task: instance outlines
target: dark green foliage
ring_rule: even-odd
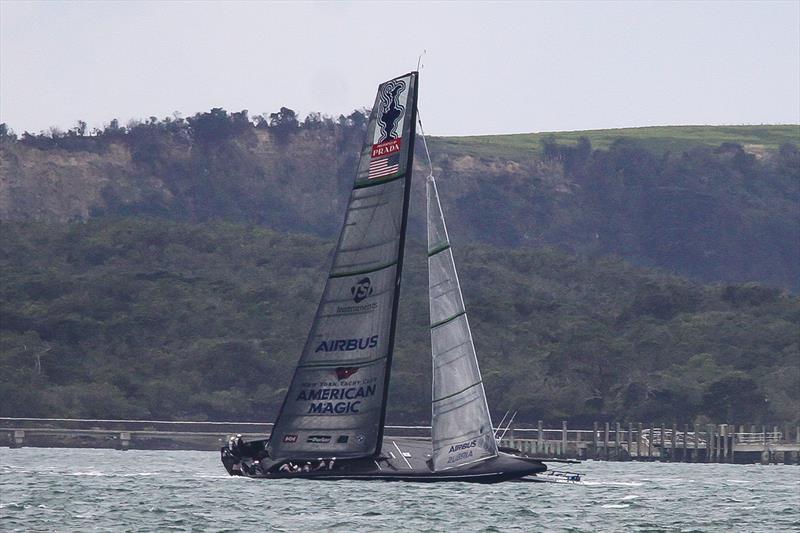
[[[451,230],[467,242],[500,246],[553,246],[586,256],[618,255],[637,265],[651,266],[704,282],[755,282],[800,291],[800,151],[800,128],[793,126],[757,127],[672,127],[593,132],[429,140]],[[189,118],[155,118],[121,127],[117,121],[89,136],[81,124],[65,133],[26,134],[18,141],[0,130],[4,163],[12,199],[0,216],[13,219],[71,220],[89,217],[143,215],[197,222],[220,219],[330,237],[338,231],[344,200],[353,180],[368,116],[361,110],[335,119],[312,113],[302,121],[292,109],[284,108],[251,121],[246,110],[231,114],[219,107]],[[41,190],[54,186],[44,176],[52,176],[79,207],[55,201]],[[412,210],[410,227],[418,230],[424,223],[423,210]],[[87,161],[74,178],[68,161]],[[130,164],[118,163],[120,150],[130,154]],[[416,198],[421,196],[422,180],[416,180]],[[417,160],[425,162],[421,142]],[[97,195],[93,188],[98,181],[104,184]],[[37,159],[41,165],[25,173]],[[476,143],[487,150],[474,151]],[[88,157],[100,153],[100,161]]]
[[[796,422],[800,408],[799,301],[777,287],[800,290],[800,157],[797,126],[732,128],[654,128],[621,132],[568,133],[546,138],[526,136],[462,139],[429,139],[491,405],[497,410],[519,409],[518,421],[564,418],[582,424],[597,420]],[[110,125],[89,135],[81,122],[67,132],[17,136],[0,124],[0,140],[10,220],[59,220],[63,225],[4,221],[0,245],[3,308],[0,317],[0,415],[272,420],[308,331],[330,256],[331,242],[284,231],[309,232],[328,239],[337,233],[367,124],[362,110],[336,119],[312,113],[302,123],[290,108],[254,118],[217,108],[189,117]],[[412,191],[409,247],[391,393],[390,422],[427,422],[430,387],[424,247],[413,240],[424,236],[421,179]],[[665,271],[722,285],[708,287],[667,275]],[[548,244],[581,255],[579,259],[548,248]],[[616,258],[659,270],[646,272]],[[64,222],[88,218],[86,225]]]
[[[3,305],[0,326],[0,414],[7,416],[273,420],[310,327],[330,258],[331,241],[228,223],[180,223],[163,219],[123,218],[98,220],[82,224],[4,223],[0,249]],[[456,244],[455,252],[489,399],[494,411],[519,410],[518,421],[569,419],[574,425],[604,419],[687,422],[702,417],[731,422],[796,422],[800,406],[798,355],[799,299],[778,290],[754,284],[705,287],[659,273],[637,269],[613,258],[575,258],[550,249],[500,249]],[[430,382],[425,247],[412,239],[408,247],[390,403],[390,423],[429,421]]]
[[[280,142],[287,142],[291,134],[295,133],[300,127],[297,115],[293,110],[282,106],[279,112],[270,114],[269,121],[269,126]]]

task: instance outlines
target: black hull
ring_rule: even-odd
[[[538,460],[521,456],[503,453],[496,457],[444,471],[435,472],[429,467],[430,442],[410,439],[397,439],[385,438],[384,450],[397,450],[377,459],[360,459],[334,462],[332,469],[292,472],[280,471],[285,462],[275,462],[264,456],[257,463],[254,457],[260,456],[256,450],[265,449],[265,440],[250,444],[237,458],[228,447],[222,449],[223,463],[230,475],[250,477],[257,479],[303,479],[321,481],[352,480],[371,481],[399,481],[424,483],[443,482],[493,483],[515,480],[547,471],[546,465]]]

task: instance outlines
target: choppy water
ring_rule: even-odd
[[[315,483],[301,480],[267,481],[227,477],[215,452],[165,452],[74,449],[0,449],[0,531],[160,531],[164,530],[259,531],[495,531],[800,531],[800,466],[708,465],[586,462],[574,468],[586,474],[582,485],[514,483],[479,485],[457,483],[427,484],[340,481]]]

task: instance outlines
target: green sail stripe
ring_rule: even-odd
[[[448,249],[451,247],[449,243],[445,243],[445,244],[439,246],[428,252],[428,257],[430,257]]]
[[[368,366],[370,365],[386,359],[386,355],[378,358],[364,361],[353,360],[335,361],[327,361],[323,362],[302,364],[298,365],[298,368],[317,368],[351,366]]]
[[[366,274],[374,272],[388,268],[397,264],[397,261],[392,261],[392,262],[373,268],[356,271],[347,272],[343,273],[331,274],[328,278],[338,278]]]
[[[438,322],[430,326],[430,330],[440,326],[452,321],[461,316],[466,314],[466,311],[462,311],[444,320]]]
[[[479,381],[470,385],[465,388],[441,398],[432,400],[433,403],[439,402],[453,397],[466,391],[478,385],[482,384],[482,380]]]
[[[392,177],[392,176],[386,178],[376,179],[366,181],[362,181],[361,183],[356,182],[353,189],[360,189],[388,183],[396,180],[405,177],[405,173],[397,175]]]

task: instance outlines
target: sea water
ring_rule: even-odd
[[[216,453],[177,451],[123,451],[88,449],[0,448],[0,531],[431,531],[454,532],[485,531],[766,531],[800,531],[800,466],[711,464],[587,462],[569,467],[585,475],[581,484],[504,483],[489,485],[458,483],[427,484],[390,482],[280,480],[270,481],[228,477]]]

